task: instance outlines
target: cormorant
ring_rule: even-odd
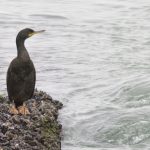
[[[24,45],[25,40],[35,34],[40,33],[45,31],[43,30],[39,31],[35,31],[31,29],[27,28],[22,30],[21,30],[18,34],[16,38],[17,53],[17,57],[12,60],[12,62],[11,62],[7,72],[7,88],[9,100],[12,102],[14,102],[13,106],[10,109],[10,113],[15,114],[25,114],[25,115],[30,113],[28,109],[25,105],[24,102],[31,98],[33,94],[35,86],[36,77],[36,73],[33,62],[31,60],[28,52]]]

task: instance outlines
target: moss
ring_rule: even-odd
[[[59,130],[57,124],[57,122],[51,122],[46,116],[43,120],[42,118],[41,125],[42,131],[41,129],[42,133],[42,136],[45,138],[52,138],[50,139],[55,138],[57,137],[57,131]]]
[[[58,125],[58,122],[56,121],[50,121],[52,120],[48,119],[48,116],[44,118],[41,121],[41,134],[43,143],[47,148],[49,150],[61,149],[60,136],[60,129]]]
[[[0,94],[0,100],[4,99],[3,98],[2,94],[1,96]]]
[[[1,93],[0,95],[0,101],[4,101],[5,98],[4,97]]]

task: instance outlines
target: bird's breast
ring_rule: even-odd
[[[32,61],[27,61],[25,62],[21,60],[15,60],[14,62],[13,60],[12,67],[9,68],[11,68],[11,72],[12,72],[19,76],[27,76],[31,74],[33,72],[34,72],[35,69],[33,64]]]

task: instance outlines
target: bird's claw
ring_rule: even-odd
[[[10,114],[16,115],[19,114],[19,113],[16,107],[14,106],[16,105],[12,105],[9,110]]]
[[[19,114],[26,115],[30,114],[30,113],[27,107],[25,106],[27,105],[23,105],[23,106],[18,107],[18,110]]]

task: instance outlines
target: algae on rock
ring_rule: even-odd
[[[49,95],[44,92],[36,90],[32,99],[28,100],[26,103],[31,113],[30,115],[24,116],[20,115],[16,115],[12,116],[9,112],[9,103],[8,98],[0,97],[0,131],[1,129],[0,136],[0,149],[7,150],[57,150],[61,150],[61,126],[57,120],[58,114],[58,110],[62,108],[62,104],[59,102],[52,99]]]

